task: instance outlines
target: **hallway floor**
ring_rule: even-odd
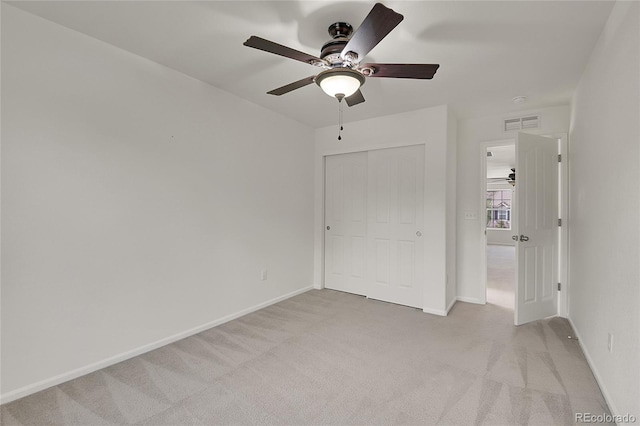
[[[502,245],[487,245],[486,253],[487,255],[487,303],[514,310],[515,302],[515,247]]]

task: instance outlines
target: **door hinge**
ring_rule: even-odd
[[[558,226],[561,227],[562,225],[562,220],[560,217],[558,220]]]
[[[561,291],[561,283],[558,283],[557,289],[559,290],[557,291]]]
[[[558,162],[561,162],[562,161],[562,157],[561,154],[558,154]]]

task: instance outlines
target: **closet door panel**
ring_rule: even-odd
[[[422,259],[424,251],[422,237],[423,228],[424,178],[424,146],[416,146],[370,151],[368,159],[368,175],[370,183],[368,193],[369,206],[368,243],[369,278],[367,282],[367,297],[375,299],[416,307],[422,307],[424,272]]]
[[[331,156],[327,156],[325,160],[325,271],[324,278],[326,288],[362,295],[366,295],[366,260],[367,182],[367,152]]]

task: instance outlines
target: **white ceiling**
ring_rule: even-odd
[[[487,151],[489,151],[493,154],[491,157],[487,157],[486,161],[487,179],[506,178],[511,172],[511,168],[515,168],[515,145],[507,145],[505,146],[496,146],[488,148]]]
[[[450,104],[460,117],[483,116],[568,103],[613,5],[610,1],[386,1],[385,5],[404,15],[404,21],[367,55],[366,62],[437,63],[441,65],[433,80],[412,80],[369,78],[362,90],[367,102],[344,110],[346,122],[403,112],[443,104]],[[246,47],[241,44],[252,34],[316,55],[329,37],[326,28],[335,21],[346,21],[357,27],[374,4],[368,1],[343,2],[329,1],[23,1],[8,2],[17,7],[147,58],[316,128],[336,124],[338,103],[313,84],[280,97],[265,94],[270,90],[317,73],[319,68]],[[528,95],[528,103],[516,106],[510,100],[517,95]]]

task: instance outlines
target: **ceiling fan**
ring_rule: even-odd
[[[516,180],[516,170],[515,168],[511,168],[511,173],[506,177],[501,177],[487,178],[487,182],[490,183],[501,183],[505,182],[505,181],[513,186],[515,186]]]
[[[439,67],[439,64],[400,64],[378,63],[361,63],[365,56],[403,20],[404,16],[377,2],[357,30],[353,32],[352,26],[345,22],[336,22],[329,27],[328,31],[332,38],[322,46],[320,58],[253,35],[242,44],[246,46],[272,53],[303,62],[324,69],[319,73],[267,92],[269,94],[279,96],[308,85],[314,82],[328,95],[337,98],[340,103],[344,98],[348,106],[353,106],[365,101],[360,88],[368,77],[376,78],[381,77],[417,79],[432,79]]]

